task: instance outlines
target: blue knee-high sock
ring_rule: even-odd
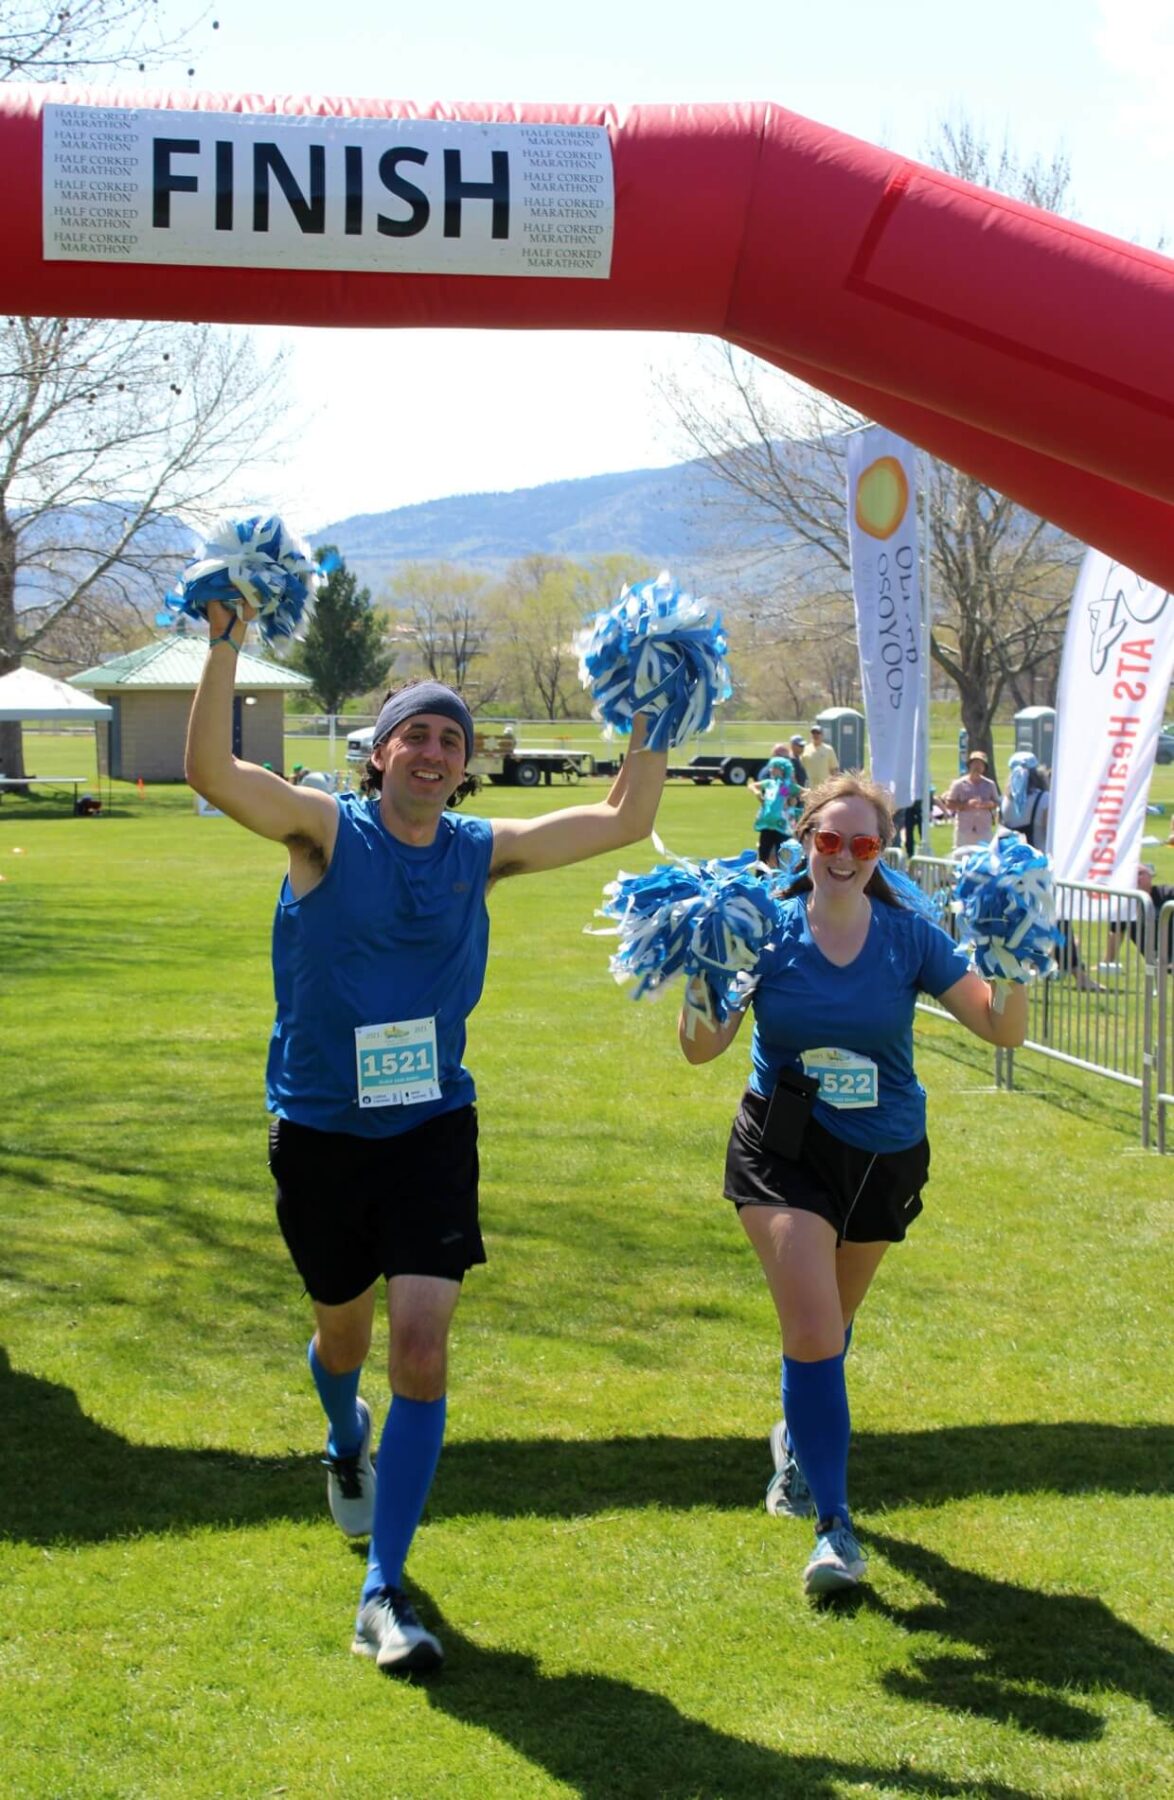
[[[850,1422],[843,1353],[816,1362],[801,1362],[784,1355],[782,1381],[783,1403],[791,1442],[812,1494],[819,1520],[836,1515],[848,1522],[847,1473]]]
[[[356,1404],[362,1366],[340,1374],[333,1374],[326,1370],[318,1356],[315,1336],[308,1345],[308,1363],[321,1403],[329,1422],[327,1453],[334,1456],[356,1455],[362,1441],[363,1431]]]
[[[846,1358],[851,1345],[854,1326],[854,1320],[845,1327],[843,1357]],[[783,1401],[784,1425],[784,1439],[788,1449],[794,1453],[794,1447],[789,1429],[786,1424],[786,1418],[785,1397]],[[781,1358],[780,1375],[782,1379],[784,1372],[782,1365],[785,1359]],[[783,1392],[785,1396],[785,1387]]]
[[[417,1401],[394,1394],[378,1451],[374,1521],[370,1543],[368,1570],[363,1586],[361,1603],[384,1586],[400,1587],[407,1555],[426,1502],[442,1446],[446,1415],[446,1397],[433,1401]]]

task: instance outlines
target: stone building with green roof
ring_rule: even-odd
[[[90,692],[113,710],[110,721],[97,727],[99,772],[115,780],[167,782],[182,781],[187,719],[207,655],[206,637],[174,634],[72,676],[71,685]],[[290,691],[308,692],[313,684],[306,676],[246,649],[239,655],[233,718],[233,752],[244,759],[284,772],[284,695]]]

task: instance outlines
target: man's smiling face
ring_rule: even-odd
[[[398,724],[372,751],[371,760],[383,774],[383,793],[395,808],[410,817],[443,810],[464,778],[466,763],[466,742],[462,727],[444,714],[420,713]]]

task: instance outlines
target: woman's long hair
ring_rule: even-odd
[[[863,775],[840,773],[832,776],[807,793],[805,803],[794,829],[797,840],[806,848],[804,840],[814,829],[819,815],[831,802],[848,798],[859,798],[869,802],[876,816],[877,834],[886,848],[895,840],[892,800],[888,790]],[[864,890],[867,895],[883,904],[901,908],[904,904],[889,885],[878,862]],[[813,885],[808,872],[797,876],[784,891],[783,898],[809,893]]]

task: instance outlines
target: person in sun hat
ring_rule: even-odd
[[[855,1315],[890,1244],[901,1241],[922,1208],[921,1193],[929,1171],[925,1094],[914,1073],[912,1025],[918,993],[928,993],[982,1041],[1010,1047],[1022,1043],[1026,1026],[1026,986],[1011,986],[999,1010],[993,987],[970,967],[969,954],[924,913],[907,904],[879,862],[894,833],[889,792],[864,778],[840,774],[809,793],[794,830],[807,860],[783,893],[779,924],[747,989],[755,1015],[749,1081],[729,1137],[723,1187],[762,1266],[782,1332],[782,1419],[770,1433],[775,1472],[765,1496],[769,1512],[815,1519],[815,1543],[803,1570],[805,1591],[817,1596],[854,1588],[867,1569],[848,1504],[849,1417],[844,1365]],[[732,1010],[723,1024],[687,1005],[680,1015],[679,1042],[689,1063],[704,1064],[727,1051],[739,1031],[746,1007]]]
[[[987,776],[988,758],[984,752],[976,749],[970,752],[967,761],[967,773],[953,782],[943,797],[943,806],[954,818],[954,851],[964,850],[989,841],[1000,806],[998,786]]]
[[[635,718],[629,752],[605,800],[527,819],[478,819],[452,811],[472,790],[473,721],[463,697],[439,681],[415,682],[388,694],[377,718],[363,794],[324,793],[232,756],[233,671],[249,617],[212,598],[206,606],[211,647],[191,712],[185,772],[195,790],[249,830],[288,847],[288,868],[278,899],[272,940],[277,1009],[266,1069],[272,1167],[280,1228],[313,1305],[315,1324],[307,1359],[327,1421],[327,1493],[332,1516],[347,1536],[371,1536],[352,1648],[392,1675],[437,1669],[444,1657],[439,1640],[421,1623],[403,1589],[403,1569],[435,1472],[445,1428],[448,1336],[466,1270],[486,1261],[478,1217],[478,1129],[473,1078],[464,1064],[466,1021],[480,999],[488,956],[490,890],[506,876],[550,870],[638,841],[652,830],[668,756],[643,749],[646,719]],[[370,1409],[358,1393],[381,1279],[386,1281],[391,1402],[375,1458]]]

